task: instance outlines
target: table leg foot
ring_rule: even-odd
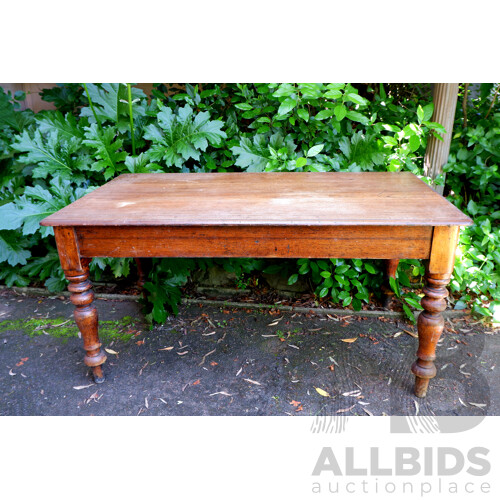
[[[425,295],[421,300],[421,304],[424,309],[419,315],[417,323],[418,329],[419,345],[417,353],[417,359],[411,368],[416,377],[415,388],[415,395],[422,398],[426,396],[430,379],[436,375],[436,368],[434,364],[436,346],[444,327],[444,319],[441,313],[446,309],[446,298],[448,294],[446,287],[450,280],[448,276],[427,274],[427,286],[424,287],[423,291]]]
[[[430,379],[422,378],[421,378],[417,376],[415,379],[414,393],[417,397],[421,398],[425,398],[426,397]]]
[[[97,384],[103,383],[105,380],[105,376],[102,369],[102,365],[97,366],[92,368],[94,381]]]

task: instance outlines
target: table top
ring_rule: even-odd
[[[123,226],[252,225],[315,226],[338,225],[354,226],[375,225],[416,226],[471,225],[472,220],[410,172],[365,172],[359,173],[337,172],[272,172],[268,173],[209,173],[123,174],[40,222],[45,226]]]

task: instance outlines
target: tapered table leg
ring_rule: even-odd
[[[418,328],[419,344],[417,354],[418,360],[412,365],[412,371],[416,375],[415,390],[415,396],[424,398],[426,395],[430,379],[436,375],[436,368],[434,364],[436,346],[444,327],[444,319],[442,313],[446,308],[446,298],[448,294],[446,287],[450,280],[449,279],[437,279],[435,275],[426,274],[427,284],[423,290],[425,295],[420,302],[424,309],[420,314],[417,321]]]
[[[82,259],[82,267],[83,273],[78,275],[65,275],[69,282],[68,289],[71,293],[70,300],[75,306],[74,317],[82,336],[86,353],[84,361],[87,366],[92,367],[95,383],[101,383],[105,380],[101,365],[106,361],[106,356],[101,348],[101,345],[98,334],[98,313],[94,303],[94,293],[92,289],[92,285],[89,279],[88,263]]]
[[[87,366],[92,367],[95,383],[101,383],[105,380],[101,365],[106,361],[106,355],[102,349],[98,334],[98,313],[94,303],[94,294],[89,277],[89,267],[90,259],[80,258],[77,241],[73,228],[63,228],[55,227],[55,233],[59,256],[64,273],[69,282],[68,289],[71,293],[70,300],[75,306],[74,317],[82,337],[86,354],[83,360]]]
[[[427,285],[423,289],[425,296],[421,299],[421,304],[424,309],[420,314],[417,321],[419,342],[416,361],[412,366],[412,372],[416,375],[415,386],[415,395],[422,398],[426,396],[430,379],[436,375],[436,368],[434,364],[436,346],[444,327],[444,319],[442,313],[447,307],[446,298],[448,294],[447,286],[450,281],[453,269],[455,252],[459,228],[455,226],[440,226],[434,228],[430,257],[426,274]]]

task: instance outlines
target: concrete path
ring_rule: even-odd
[[[106,383],[95,385],[83,363],[82,344],[72,317],[73,307],[67,299],[23,297],[4,290],[0,295],[0,415],[392,415],[500,415],[500,383],[499,376],[500,335],[469,319],[446,320],[446,329],[438,348],[438,372],[424,401],[412,395],[413,376],[409,371],[416,349],[415,327],[399,320],[329,317],[274,311],[246,310],[194,305],[182,307],[178,316],[151,330],[144,324],[139,304],[133,302],[96,300],[102,324],[101,338],[109,355],[105,367]]]

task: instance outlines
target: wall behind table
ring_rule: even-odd
[[[42,110],[55,109],[55,106],[51,103],[42,100],[39,94],[43,89],[55,87],[57,83],[0,83],[0,87],[6,92],[10,90],[12,94],[18,91],[24,91],[26,94],[26,99],[22,104],[21,109],[32,109],[35,113]],[[149,96],[154,85],[151,83],[139,83],[134,85],[142,89]]]

